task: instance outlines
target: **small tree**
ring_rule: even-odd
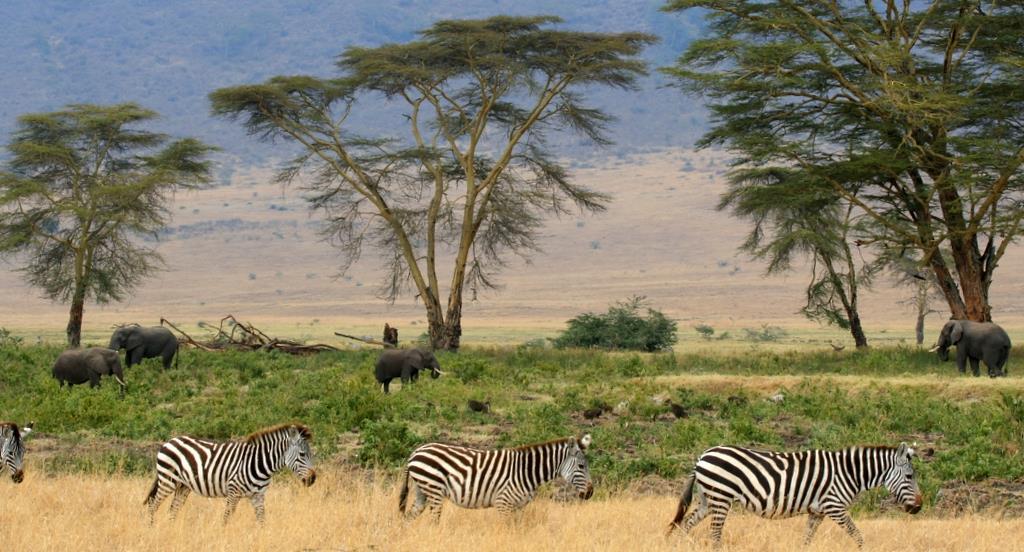
[[[652,352],[669,349],[677,342],[677,323],[667,318],[658,310],[647,308],[647,317],[642,316],[640,312],[645,303],[645,298],[637,296],[612,306],[605,314],[584,313],[568,321],[568,328],[553,341],[557,348],[571,347],[636,350]]]
[[[18,119],[18,127],[8,148],[11,157],[0,175],[0,255],[24,258],[23,272],[28,283],[41,289],[48,298],[70,303],[70,315],[66,333],[70,346],[79,346],[85,302],[88,298],[98,303],[124,300],[145,277],[153,273],[162,260],[153,249],[139,245],[134,237],[161,229],[171,217],[167,206],[175,190],[197,186],[209,181],[209,163],[204,159],[213,149],[192,138],[170,141],[167,136],[135,128],[157,116],[154,112],[130,103],[108,106],[77,104],[56,112],[24,115]]]
[[[646,66],[636,55],[655,38],[639,33],[605,34],[553,30],[545,27],[561,20],[555,17],[498,17],[482,20],[441,21],[421,33],[419,40],[370,48],[349,47],[339,60],[343,78],[275,77],[261,84],[219,89],[210,95],[214,115],[240,120],[251,134],[267,141],[282,140],[298,143],[303,150],[278,176],[285,183],[305,173],[312,208],[323,213],[328,222],[323,235],[345,254],[344,272],[368,243],[382,252],[387,272],[380,295],[391,302],[411,286],[425,306],[431,343],[437,349],[459,348],[464,292],[495,287],[493,277],[509,252],[523,255],[536,249],[536,233],[548,214],[566,213],[572,206],[590,212],[603,210],[609,197],[573,183],[564,167],[550,155],[544,134],[562,129],[574,130],[600,144],[606,142],[604,128],[610,116],[583,103],[582,89],[595,86],[631,88]],[[404,110],[409,132],[404,140],[389,136],[367,137],[352,133],[349,115],[359,111],[357,100],[394,101]],[[440,263],[447,253],[452,261],[446,301],[443,294]]]
[[[768,260],[767,274],[776,274],[790,270],[794,257],[807,257],[811,262],[811,279],[806,290],[806,302],[801,311],[807,318],[835,325],[850,332],[858,348],[868,345],[859,314],[858,301],[860,288],[868,284],[877,267],[863,264],[859,268],[852,248],[854,225],[852,206],[830,195],[827,182],[807,178],[806,174],[794,170],[745,168],[735,170],[730,174],[731,188],[722,198],[719,209],[729,208],[736,216],[752,220],[753,226],[742,248],[756,258]]]

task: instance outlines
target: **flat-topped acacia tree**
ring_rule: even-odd
[[[855,244],[872,247],[879,258],[899,268],[911,261],[932,272],[954,319],[991,320],[989,289],[1002,256],[1018,236],[1024,217],[1024,52],[1021,41],[1024,7],[1018,2],[943,0],[911,1],[670,0],[666,11],[702,10],[708,23],[707,36],[690,44],[675,66],[667,70],[685,90],[707,98],[712,125],[699,144],[725,146],[736,155],[730,194],[737,196],[762,188],[785,209],[783,189],[796,179],[806,182],[804,195],[824,194],[835,201],[853,205],[857,228]]]
[[[656,39],[643,33],[589,33],[550,29],[560,18],[500,16],[482,20],[439,21],[413,41],[370,48],[350,47],[339,58],[340,77],[331,80],[306,76],[277,76],[262,83],[219,89],[210,94],[213,114],[242,122],[250,134],[267,141],[282,140],[299,144],[301,153],[280,170],[278,180],[287,183],[302,175],[312,209],[326,216],[325,238],[343,252],[345,271],[368,244],[382,253],[388,273],[380,292],[390,302],[411,288],[425,305],[432,347],[453,350],[459,348],[464,295],[495,286],[493,277],[509,253],[523,255],[536,250],[536,237],[546,215],[567,213],[573,208],[591,212],[604,210],[608,196],[572,182],[566,170],[547,150],[545,134],[563,129],[579,133],[598,144],[606,143],[607,114],[584,103],[582,89],[596,85],[630,89],[647,68],[637,54]],[[402,109],[406,136],[365,136],[352,131],[350,117],[363,103],[388,101]],[[446,302],[442,294],[440,264],[452,258]]]
[[[87,299],[100,303],[124,300],[144,278],[157,270],[162,258],[151,248],[141,245],[137,237],[163,229],[170,217],[169,204],[176,190],[194,188],[210,181],[208,156],[215,149],[189,137],[176,140],[138,127],[158,117],[155,112],[131,103],[112,105],[75,104],[54,112],[21,115],[8,150],[11,156],[0,173],[0,254],[26,262],[21,269],[28,283],[52,299],[71,303],[66,333],[69,345],[79,346],[85,305]]]

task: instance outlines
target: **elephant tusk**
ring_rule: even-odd
[[[118,384],[122,386],[122,387],[126,387],[126,383],[119,377],[120,376],[114,375],[114,379],[118,382]]]
[[[440,375],[445,375],[447,374],[439,369],[437,369],[436,372]]]
[[[933,348],[929,349],[928,353],[929,352],[936,352],[939,348],[940,347],[939,345],[935,345]]]

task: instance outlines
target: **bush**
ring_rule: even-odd
[[[645,297],[636,296],[626,301],[611,306],[606,314],[585,313],[568,321],[568,329],[553,341],[557,348],[574,347],[634,350],[653,352],[668,349],[677,341],[677,323],[665,317],[660,311],[648,308],[646,318],[639,313],[645,302]]]
[[[369,467],[391,467],[400,465],[408,458],[411,451],[422,442],[421,438],[411,431],[404,422],[364,420],[360,432],[362,445],[358,453],[359,464]]]

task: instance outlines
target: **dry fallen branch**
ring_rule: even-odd
[[[372,339],[371,338],[359,337],[342,333],[337,331],[333,333],[337,336],[343,337],[354,340],[369,344],[381,346],[385,348],[394,348],[395,345]]]
[[[161,318],[161,324],[166,325],[179,334],[179,343],[207,351],[240,350],[262,351],[277,350],[296,355],[304,355],[327,351],[339,351],[337,347],[325,344],[307,344],[296,341],[271,337],[251,324],[239,321],[234,316],[229,314],[220,320],[219,325],[215,328],[210,324],[200,323],[200,327],[213,329],[216,333],[207,341],[198,341],[190,336],[166,319]],[[225,330],[226,322],[230,331]]]

